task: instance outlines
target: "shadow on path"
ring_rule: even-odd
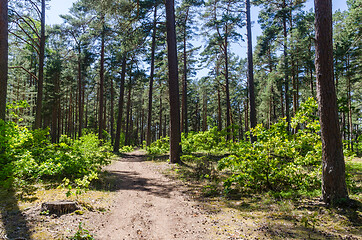
[[[31,239],[30,228],[27,221],[24,213],[19,209],[18,202],[16,195],[16,193],[13,188],[7,189],[2,188],[4,187],[0,187],[0,211],[3,228],[5,232],[0,232],[0,239],[16,239],[20,240],[25,239]]]
[[[158,196],[165,198],[170,198],[170,193],[174,190],[175,186],[164,180],[156,178],[149,178],[142,176],[138,172],[134,171],[112,170],[106,170],[100,174],[99,178],[93,185],[94,190],[109,191],[119,191],[123,190],[138,191],[143,191],[153,195]],[[123,162],[144,162],[146,157],[147,156],[136,154],[125,154],[122,158],[116,161]]]

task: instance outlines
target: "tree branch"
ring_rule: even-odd
[[[12,66],[7,68],[12,69],[21,69],[25,71],[30,75],[36,79],[38,82],[38,77],[34,74],[32,73],[28,70],[21,66]]]
[[[36,51],[38,55],[40,54],[39,51],[39,49],[37,48],[32,44],[28,41],[18,35],[10,30],[9,29],[9,33],[10,33],[19,39],[28,44]]]

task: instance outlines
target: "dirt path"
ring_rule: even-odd
[[[144,153],[140,151],[134,151],[117,160],[111,165],[106,168],[109,173],[115,176],[117,183],[117,189],[116,197],[110,212],[103,215],[95,216],[88,220],[88,225],[97,226],[94,233],[97,239],[206,239],[210,239],[207,235],[210,227],[208,223],[209,219],[202,214],[196,202],[191,201],[188,196],[182,193],[182,188],[176,182],[169,179],[164,176],[155,168],[154,164],[148,162],[144,162]]]

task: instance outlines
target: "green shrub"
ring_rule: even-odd
[[[200,132],[194,133],[196,132],[191,132],[186,135],[182,133],[182,149],[184,154],[197,153],[195,152],[202,153],[213,154],[217,155],[222,154],[229,152],[233,150],[234,144],[232,141],[226,141],[226,134],[227,134],[226,130],[218,131],[218,127],[214,127],[206,131]]]
[[[165,138],[158,139],[158,140],[152,143],[151,144],[149,147],[146,147],[146,150],[149,155],[157,155],[166,154],[169,150],[169,137],[165,137]]]
[[[313,114],[316,110],[316,105],[315,101],[311,99],[301,106],[301,110],[292,121],[292,128],[300,127],[297,133],[293,135],[287,131],[287,124],[284,118],[267,129],[261,125],[251,130],[254,136],[257,136],[257,142],[252,144],[248,142],[242,142],[238,143],[238,150],[233,154],[219,161],[218,166],[219,170],[227,169],[231,170],[232,175],[226,179],[224,185],[227,191],[235,184],[240,187],[246,190],[251,190],[264,191],[271,190],[275,191],[298,190],[312,191],[320,188],[321,141],[318,132],[320,127],[317,118]]]
[[[49,134],[48,129],[44,129],[31,131],[25,127],[21,127],[12,122],[0,122],[1,139],[1,147],[2,149],[0,166],[2,170],[0,173],[0,180],[5,186],[20,187],[30,183],[42,180],[61,180],[68,177],[72,182],[80,181],[87,176],[93,176],[104,165],[109,163],[109,155],[110,146],[101,144],[96,134],[90,133],[85,134],[76,141],[66,136],[62,136],[58,144],[52,144],[48,138]]]

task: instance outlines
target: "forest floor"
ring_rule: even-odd
[[[16,196],[0,190],[0,239],[68,239],[77,235],[94,236],[95,239],[144,239],[148,240],[165,239],[215,240],[234,239],[362,239],[362,210],[360,204],[352,208],[339,208],[335,209],[326,207],[316,198],[311,198],[288,200],[280,200],[264,195],[253,195],[243,196],[233,199],[222,197],[212,186],[200,181],[192,181],[184,178],[180,179],[180,175],[187,176],[185,171],[193,166],[180,166],[167,164],[165,160],[148,161],[144,152],[137,150],[115,159],[112,164],[106,167],[91,190],[79,195],[66,198],[66,190],[57,188],[53,186],[40,186],[30,195],[24,196],[18,201]],[[40,211],[41,204],[46,201],[54,201],[64,199],[77,200],[83,209],[70,214],[56,215],[49,215]],[[74,238],[78,239],[91,239],[89,238]]]

